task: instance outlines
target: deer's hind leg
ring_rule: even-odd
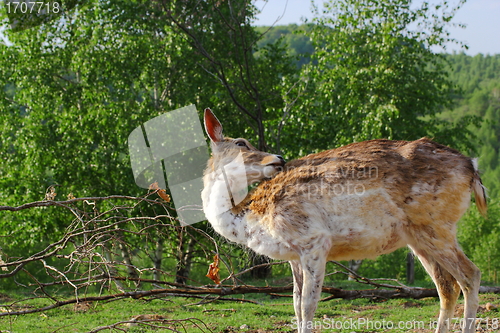
[[[298,326],[302,321],[302,315],[301,306],[302,300],[303,278],[303,274],[301,265],[299,260],[290,261],[293,277],[293,300],[295,313]]]
[[[464,318],[462,332],[466,333],[475,332],[475,323],[476,315],[479,304],[479,291],[481,274],[480,271],[466,256],[455,241],[454,246],[451,251],[450,255],[444,256],[438,259],[440,263],[457,281],[464,295]]]
[[[429,254],[423,250],[412,247],[413,252],[417,255],[420,261],[434,282],[438,291],[440,302],[440,309],[438,323],[436,331],[442,333],[447,332],[453,316],[456,303],[460,293],[460,287],[456,279],[435,260],[434,256]]]
[[[475,317],[479,302],[478,294],[480,282],[480,270],[468,259],[455,241],[447,244],[443,242],[438,243],[445,246],[439,248],[430,243],[425,246],[425,240],[421,243],[415,244],[410,246],[418,257],[436,285],[439,295],[441,307],[436,332],[442,333],[447,332],[452,324],[455,328],[457,324],[462,325],[462,332],[466,333],[475,332]],[[457,299],[460,293],[460,288],[464,295],[465,304],[464,309],[464,321],[457,322],[452,320]]]

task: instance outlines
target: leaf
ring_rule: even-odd
[[[166,193],[166,190],[162,189],[159,188],[158,182],[153,182],[149,187],[150,190],[156,190],[158,196],[167,202],[170,202],[171,200],[170,196]]]
[[[55,190],[55,189],[54,185],[51,185],[47,190],[46,194],[45,195],[45,200],[49,201],[53,201],[55,198],[57,194]]]
[[[219,284],[221,283],[220,279],[219,268],[219,256],[217,253],[214,257],[214,262],[209,265],[209,267],[208,272],[206,276],[210,278],[215,284]]]
[[[170,202],[171,201],[170,197],[166,192],[165,190],[161,189],[159,189],[157,194],[164,200],[167,202]]]

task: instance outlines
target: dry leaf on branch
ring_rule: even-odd
[[[155,190],[160,198],[161,198],[167,202],[170,202],[171,200],[170,196],[168,195],[164,189],[159,188],[158,182],[153,182],[149,187],[150,190]]]
[[[220,279],[219,268],[219,256],[217,253],[214,257],[214,262],[209,265],[209,267],[208,272],[206,276],[210,278],[215,284],[219,284],[221,283]]]
[[[55,190],[55,186],[57,185],[50,185],[47,190],[45,196],[45,200],[48,201],[53,201],[55,198],[57,194]]]

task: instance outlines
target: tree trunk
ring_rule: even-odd
[[[415,263],[414,256],[412,252],[409,252],[407,255],[407,261],[406,274],[407,284],[413,284],[415,279]]]
[[[177,250],[177,261],[175,283],[186,284],[189,274],[191,267],[192,259],[196,240],[192,236],[186,241],[184,237],[185,233],[182,229],[178,234],[179,240]]]
[[[259,279],[263,279],[268,278],[271,276],[272,272],[272,266],[270,265],[266,266],[258,267],[250,271],[250,274],[252,278]],[[249,249],[249,254],[251,258],[252,266],[255,266],[270,263],[270,259],[266,256],[257,254],[253,250]]]
[[[134,265],[132,264],[132,260],[131,258],[129,249],[124,240],[123,234],[121,231],[117,231],[118,242],[118,246],[120,250],[121,255],[123,259],[123,263],[125,264],[127,269],[127,273],[130,278],[138,278],[139,276]]]
[[[161,280],[161,268],[163,253],[163,238],[159,235],[156,242],[156,247],[154,253],[153,263],[155,269],[153,275],[154,280]]]

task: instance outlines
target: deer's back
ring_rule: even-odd
[[[348,215],[350,210],[355,210],[353,219],[369,215],[378,209],[386,210],[380,218],[394,217],[404,225],[416,228],[424,228],[430,224],[436,223],[447,224],[456,222],[466,210],[470,202],[471,184],[475,172],[471,159],[450,148],[425,138],[414,141],[374,140],[351,144],[343,147],[310,155],[287,163],[284,170],[272,179],[261,184],[252,194],[250,208],[256,214],[282,215],[290,211],[294,212],[283,219],[268,218],[266,223],[291,224],[290,215],[300,215],[292,219],[299,220],[311,220],[311,213],[317,211],[312,217],[320,219],[334,219],[331,214]]]

